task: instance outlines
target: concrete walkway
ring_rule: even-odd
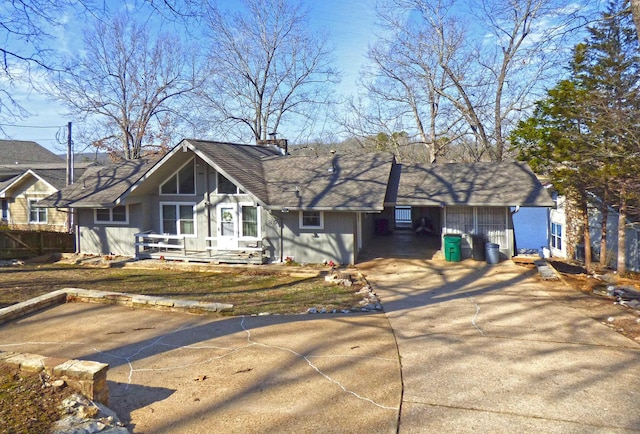
[[[469,260],[458,263],[412,259],[373,259],[358,266],[378,293],[395,334],[400,354],[404,388],[399,426],[400,433],[435,432],[640,432],[640,346],[570,306],[569,301],[580,294],[558,282],[543,282],[534,271],[528,272],[509,261],[493,266]]]

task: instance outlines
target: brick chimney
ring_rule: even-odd
[[[276,139],[274,133],[271,133],[272,138],[265,140],[257,140],[256,143],[259,146],[274,146],[278,148],[283,155],[288,155],[288,139]]]

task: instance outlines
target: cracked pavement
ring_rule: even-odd
[[[211,316],[133,309],[120,306],[76,303],[67,303],[12,322],[0,327],[0,350],[26,352],[50,356],[100,361],[109,364],[110,408],[115,411],[132,432],[175,433],[242,432],[372,432],[395,432],[401,395],[401,382],[397,349],[388,322],[383,314],[333,315],[305,315],[215,318]]]
[[[640,413],[637,408],[640,395],[640,345],[605,326],[573,306],[570,299],[582,296],[561,282],[542,281],[534,270],[528,271],[508,261],[492,266],[470,260],[457,263],[416,259],[379,259],[358,265],[380,298],[395,334],[401,359],[404,389],[399,426],[399,433],[468,432],[558,432],[640,432]]]
[[[380,297],[385,313],[240,317],[223,318],[94,304],[69,303],[0,326],[0,349],[59,357],[94,360],[109,363],[110,405],[135,433],[282,432],[417,433],[430,432],[639,432],[640,345],[591,318],[570,301],[582,296],[559,281],[546,281],[508,261],[493,265],[467,260],[457,263],[406,258],[402,259],[374,259],[357,265]]]

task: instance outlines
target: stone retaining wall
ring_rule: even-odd
[[[56,305],[68,302],[85,302],[120,305],[137,308],[144,308],[173,311],[181,311],[200,314],[233,311],[233,305],[213,302],[203,302],[192,300],[186,300],[104,291],[87,290],[78,288],[66,288],[61,290],[54,291],[35,298],[0,309],[0,324],[5,323],[50,307]]]
[[[69,360],[26,353],[5,352],[0,350],[0,362],[24,371],[39,372],[43,371],[52,378],[64,380],[67,385],[92,400],[108,406],[109,396],[107,381],[108,364],[93,361],[75,360]]]

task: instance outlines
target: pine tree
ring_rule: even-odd
[[[520,124],[511,136],[512,142],[519,150],[520,158],[530,161],[533,169],[550,175],[553,183],[560,192],[573,196],[583,210],[583,217],[586,265],[590,266],[590,234],[588,228],[587,207],[597,197],[597,205],[603,213],[603,233],[605,237],[608,206],[617,206],[619,214],[618,249],[617,271],[625,272],[625,231],[628,206],[636,199],[634,193],[640,182],[640,126],[639,57],[638,44],[627,0],[613,0],[595,26],[588,28],[589,38],[574,47],[572,60],[569,66],[570,78],[562,81],[549,91],[546,99],[537,103],[534,115]],[[603,262],[606,255],[606,240],[601,240],[601,258]]]

